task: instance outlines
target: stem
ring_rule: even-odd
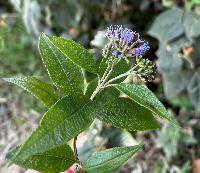
[[[77,149],[76,143],[77,139],[77,135],[74,139],[73,145],[74,153],[76,161],[77,162],[79,162],[78,154]]]
[[[124,73],[114,78],[113,78],[107,82],[106,82],[104,86],[106,87],[106,86],[112,82],[121,78],[127,76],[131,74],[136,74],[134,72],[136,71],[132,71],[137,67],[137,65],[131,68],[131,69]]]
[[[131,74],[135,74],[134,68],[135,70],[138,65],[136,65],[129,70],[127,72],[120,75],[107,81],[107,80],[111,73],[115,65],[119,63],[121,59],[120,59],[115,63],[113,63],[110,67],[109,64],[106,70],[103,75],[103,76],[98,83],[97,87],[96,88],[92,94],[90,98],[90,100],[92,100],[93,101],[96,96],[102,89],[107,87],[110,83],[116,80],[129,75]],[[110,69],[109,71],[107,70]]]
[[[102,81],[103,82],[99,85],[102,86],[103,86],[111,73],[113,69],[114,66],[113,63],[109,71],[105,77]]]
[[[105,88],[108,84],[112,83],[112,82],[117,80],[123,77],[133,74],[136,74],[134,72],[130,73],[131,72],[127,72],[125,73],[124,73],[114,78],[113,78],[107,82],[105,84]]]
[[[127,71],[130,72],[131,72],[137,68],[138,64],[136,65],[129,70]]]
[[[102,82],[101,87],[103,87],[106,81],[110,75],[115,65],[117,65],[121,60],[121,58],[119,59],[110,66],[110,70],[109,71],[103,79],[101,79]]]
[[[110,69],[111,66],[108,65],[101,79],[100,78],[100,83],[103,79],[104,81],[104,77],[105,78],[107,74]]]
[[[112,71],[113,67],[111,67],[110,71],[106,74],[103,80],[101,79],[98,85],[92,94],[90,98],[90,100],[92,100],[93,101],[96,96],[104,86],[105,83],[107,79]]]
[[[99,80],[101,81],[97,83],[100,83],[98,85],[92,94],[90,98],[90,100],[92,100],[93,101],[96,96],[100,91],[103,87],[104,88],[105,83],[111,73],[113,69],[114,65],[116,65],[116,64],[112,64],[110,67],[109,64],[106,70],[103,75],[103,77]],[[117,64],[118,62],[119,62],[118,60]],[[108,70],[109,68],[109,72]]]
[[[113,67],[113,64],[112,66],[108,65],[101,79],[100,79],[96,88],[92,94],[90,98],[90,100],[92,100],[93,102],[93,100],[98,93],[101,89],[108,77],[112,71]]]
[[[95,97],[102,88],[99,86],[97,86],[97,87],[92,94],[90,98],[90,100],[92,100],[93,101]]]

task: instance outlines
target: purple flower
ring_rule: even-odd
[[[132,55],[137,56],[142,56],[145,52],[149,50],[150,48],[149,44],[146,42],[145,42],[141,43],[141,45],[137,48],[136,48],[132,51]]]
[[[112,26],[111,24],[111,26],[107,28],[107,31],[105,35],[108,39],[112,41],[112,46],[113,50],[112,54],[116,57],[127,56],[141,56],[150,48],[147,42],[144,41],[140,39],[140,34],[135,31],[130,30],[132,29],[125,28],[124,29],[122,25],[118,25]]]
[[[113,49],[112,55],[117,58],[121,57],[122,53],[119,51],[115,49],[114,51]]]

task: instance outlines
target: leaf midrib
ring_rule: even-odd
[[[43,37],[46,38],[44,40],[45,42],[52,51],[58,62],[61,67],[61,69],[64,73],[65,75],[65,79],[68,80],[68,78],[65,70],[64,69],[64,68],[57,55],[54,49],[52,49],[52,44],[55,48],[56,49],[60,52],[61,52],[61,53],[64,57],[65,55],[64,56],[63,52],[59,51],[61,50],[55,46],[52,41],[48,38],[46,37],[48,36]],[[70,90],[74,91],[73,87],[70,85],[67,86],[70,87]],[[49,44],[50,41],[51,44]],[[47,70],[49,69],[47,68],[46,68]],[[51,78],[51,77],[49,74],[50,78]],[[58,85],[56,84],[55,84],[56,86]],[[46,40],[48,39],[48,41]],[[59,85],[58,87],[60,87]]]
[[[49,131],[48,132],[50,133],[47,133],[43,136],[39,137],[41,138],[38,138],[41,139],[45,137],[53,132],[55,128],[59,128],[57,127],[63,124],[64,124],[67,119],[66,117],[64,120],[55,127],[53,128]],[[84,105],[79,109],[78,110],[73,112],[70,117],[70,118],[74,118],[73,117],[76,113],[82,109],[90,103],[92,102],[88,101],[88,103]],[[55,146],[53,147],[49,147],[49,148],[45,150],[45,149],[39,152],[45,152],[54,148],[55,148]],[[41,128],[41,126],[37,127],[40,129],[44,129],[45,128]],[[21,152],[20,150],[19,152],[16,157],[21,154],[19,153]],[[60,144],[60,145],[56,145],[58,146],[62,145],[63,143]],[[37,131],[34,131],[34,135],[36,132]],[[23,147],[20,149],[21,151],[23,148]],[[37,154],[36,152],[35,154],[31,154],[33,155]],[[41,140],[38,140],[37,144],[39,141]],[[31,156],[30,154],[29,158]]]

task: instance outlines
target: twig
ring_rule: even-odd
[[[79,162],[78,154],[77,149],[76,143],[77,139],[77,135],[74,139],[73,145],[74,153],[76,161],[77,162]]]

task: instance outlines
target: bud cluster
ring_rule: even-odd
[[[137,69],[137,74],[142,80],[146,82],[146,81],[150,82],[155,79],[156,71],[157,73],[156,66],[152,61],[151,61],[147,59],[138,58],[137,56],[136,61],[137,68],[136,71]]]

